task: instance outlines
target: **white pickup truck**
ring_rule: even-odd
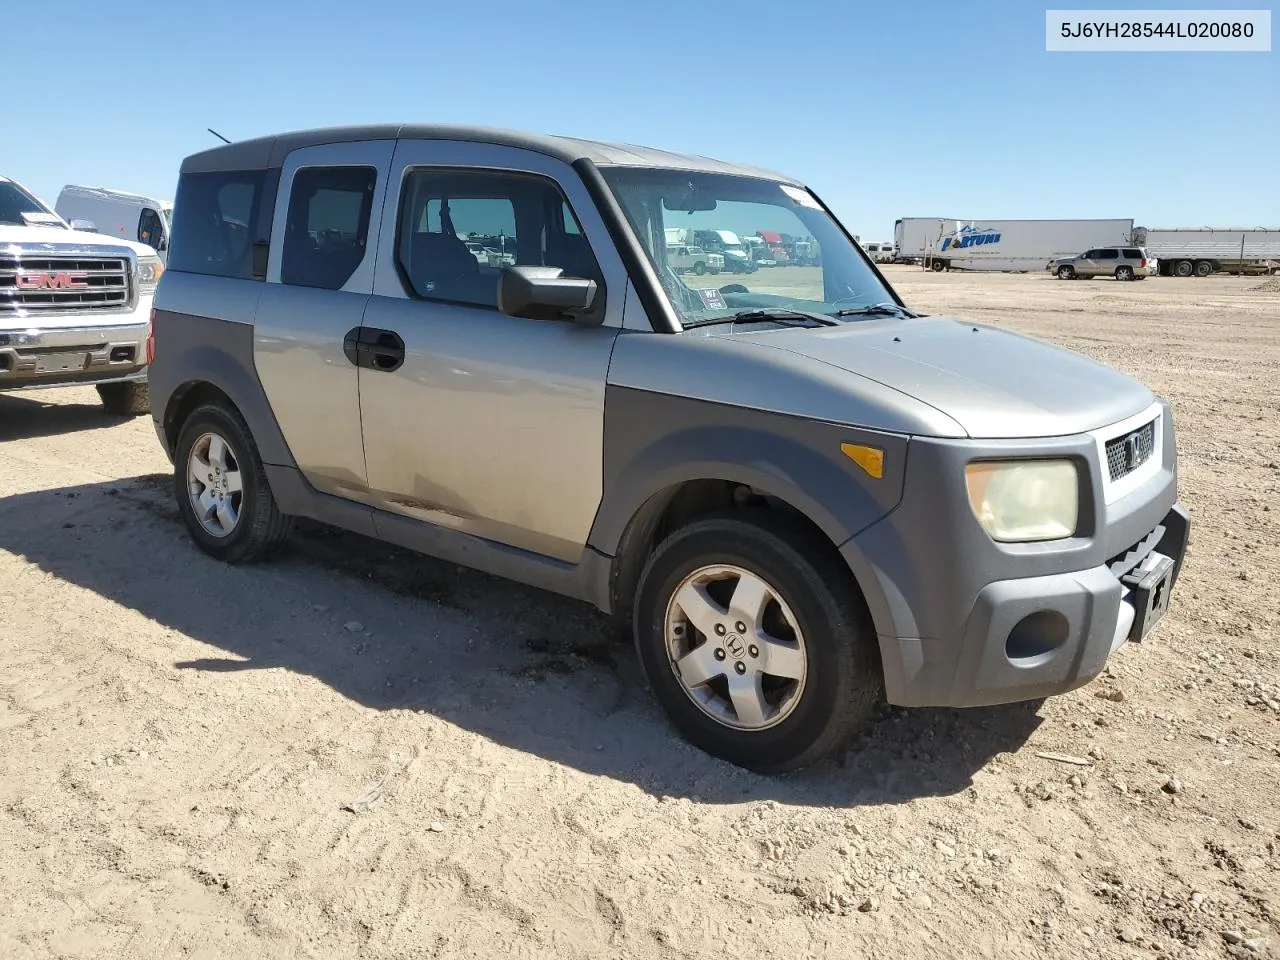
[[[132,416],[148,412],[147,366],[153,294],[164,267],[152,248],[137,242],[77,230],[17,182],[0,175],[0,392],[71,385],[95,385],[108,413]]]
[[[700,247],[682,244],[668,244],[666,248],[668,264],[679,274],[690,272],[699,275],[707,273],[716,275],[723,271],[726,259],[721,254],[707,252]]]

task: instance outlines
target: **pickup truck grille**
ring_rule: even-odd
[[[1156,420],[1126,434],[1107,441],[1105,446],[1110,480],[1115,481],[1129,474],[1148,461],[1154,452]]]
[[[0,317],[19,315],[40,315],[118,310],[128,307],[131,299],[128,261],[123,258],[36,255],[32,256],[0,253]]]

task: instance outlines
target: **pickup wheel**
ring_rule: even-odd
[[[118,382],[97,385],[96,388],[106,413],[119,416],[134,416],[148,413],[150,410],[148,386],[146,382]]]
[[[695,274],[700,276],[706,273],[707,268],[705,262],[699,261],[694,264],[693,271]]]
[[[286,540],[292,527],[292,518],[281,513],[275,503],[259,453],[248,428],[237,411],[213,402],[196,408],[183,425],[175,450],[174,491],[180,514],[192,538],[202,551],[229,564],[248,563],[267,557]]]
[[[883,688],[876,636],[849,576],[827,542],[770,511],[737,511],[698,521],[671,534],[656,548],[640,578],[634,615],[634,630],[639,660],[655,696],[685,739],[712,755],[757,772],[776,773],[799,768],[820,759],[842,746],[866,720]]]

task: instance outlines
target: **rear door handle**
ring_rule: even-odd
[[[377,328],[360,326],[351,330],[345,336],[343,346],[344,353],[348,360],[356,366],[382,372],[391,372],[402,366],[406,356],[405,345],[401,337],[393,331]]]

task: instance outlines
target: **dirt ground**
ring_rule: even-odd
[[[0,397],[0,958],[27,958],[808,957],[1259,957],[1280,949],[1280,577],[1280,294],[1251,279],[1061,282],[1045,276],[934,274],[903,267],[886,270],[914,308],[962,315],[1055,340],[1138,376],[1175,403],[1183,499],[1193,514],[1192,551],[1169,616],[1151,641],[1119,650],[1105,676],[1080,691],[1038,704],[968,711],[886,709],[843,760],[780,779],[751,775],[682,745],[639,683],[633,656],[589,608],[317,527],[301,531],[285,556],[265,567],[230,568],[199,555],[180,528],[151,421],[107,418],[84,388]]]

